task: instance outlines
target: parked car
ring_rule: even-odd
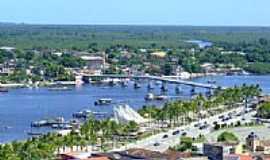
[[[162,138],[165,139],[169,137],[166,133],[165,136],[164,134]]]
[[[172,135],[176,135],[180,133],[180,132],[181,131],[177,130],[173,132]]]
[[[154,146],[160,146],[160,143],[157,142],[152,145]]]

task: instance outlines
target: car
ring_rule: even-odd
[[[165,139],[169,137],[166,133],[165,136],[164,134],[162,138]]]
[[[154,146],[160,146],[160,143],[157,142],[152,145]]]
[[[180,132],[181,131],[177,130],[173,132],[172,135],[176,135],[180,133]]]
[[[196,123],[195,125],[194,123],[194,127],[199,127],[200,125],[200,123]]]
[[[200,131],[201,130],[205,129],[209,127],[210,126],[206,124],[199,127]]]
[[[187,134],[188,133],[184,132],[183,131],[182,136],[186,136]]]
[[[217,118],[221,119],[225,119],[223,118],[226,116],[222,115]]]

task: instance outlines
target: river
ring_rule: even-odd
[[[0,94],[0,144],[14,140],[21,140],[27,138],[27,132],[30,131],[30,126],[31,122],[45,118],[50,118],[59,116],[63,116],[66,120],[72,118],[72,113],[85,109],[90,109],[94,111],[100,111],[112,113],[113,105],[105,106],[95,106],[94,101],[100,98],[112,98],[114,102],[119,103],[119,102],[128,104],[135,109],[138,109],[146,104],[153,104],[160,106],[165,102],[145,102],[144,97],[148,92],[146,82],[142,82],[142,88],[138,89],[134,89],[131,81],[128,87],[124,88],[118,85],[113,87],[105,86],[99,86],[87,84],[80,87],[75,87],[68,91],[50,91],[46,88],[32,89],[24,88],[11,90],[7,93]],[[244,83],[251,84],[260,84],[264,93],[270,93],[270,76],[216,76],[212,77],[207,77],[197,78],[192,81],[194,81],[207,83],[208,80],[215,80],[219,86],[230,86],[239,85]],[[184,92],[180,95],[175,95],[175,85],[168,85],[169,90],[167,94],[169,96],[173,99],[186,99],[190,98],[190,87],[186,86],[181,86]],[[160,86],[155,86],[154,94],[160,94]],[[205,92],[205,89],[196,89],[196,92]]]

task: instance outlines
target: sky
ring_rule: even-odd
[[[99,24],[152,25],[176,25],[213,26],[270,26],[270,0],[0,0],[0,22],[30,23],[33,24]]]

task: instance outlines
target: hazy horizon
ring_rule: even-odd
[[[23,0],[19,1],[15,0],[4,0],[0,6],[0,22],[7,23],[45,24],[66,25],[136,25],[181,26],[239,26],[270,27],[270,11],[268,8],[270,1],[264,0],[257,1],[251,0],[222,0],[218,1],[214,0],[206,0],[202,1],[192,0],[170,0],[166,1],[150,0],[146,1],[140,0],[135,1],[117,0],[110,1],[106,0],[95,0],[91,1],[85,0],[70,1],[60,0],[48,0],[44,1],[30,0]]]

